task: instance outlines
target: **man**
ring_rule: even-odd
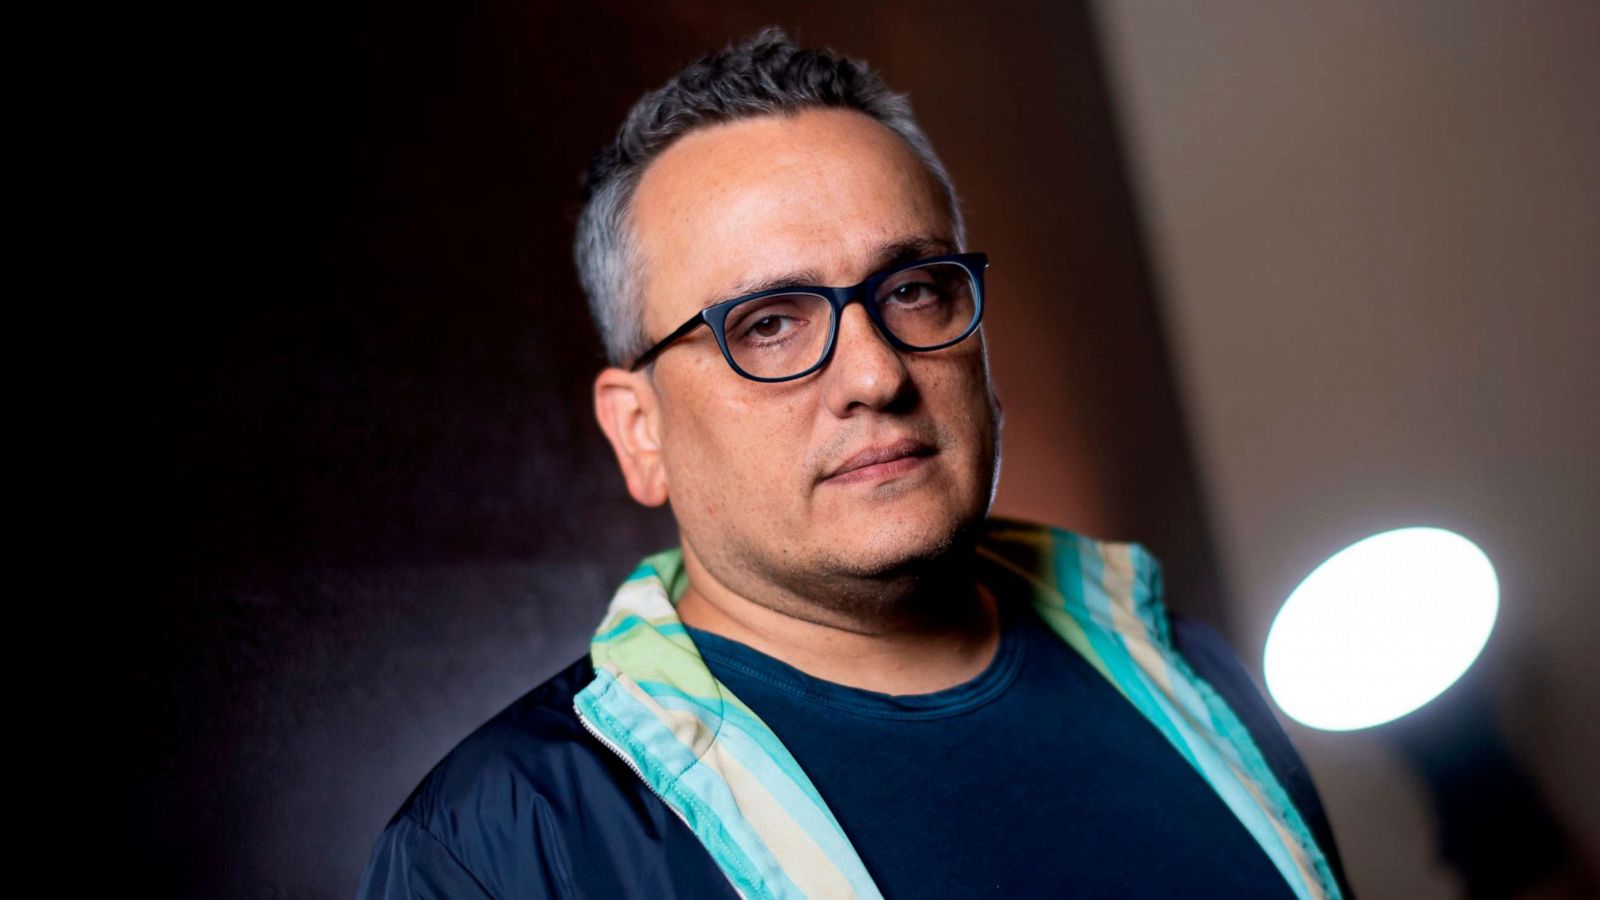
[[[981,328],[985,256],[965,250],[955,191],[905,102],[861,66],[826,52],[801,51],[773,30],[697,63],[640,102],[589,172],[576,261],[613,364],[595,379],[595,410],[636,501],[672,505],[682,547],[646,559],[617,593],[588,654],[466,738],[414,791],[380,838],[359,890],[363,897],[621,897],[1125,896],[1336,897],[1345,892],[1327,825],[1302,767],[1241,671],[1212,637],[1168,620],[1160,605],[1158,565],[1140,548],[987,517],[998,474],[999,421]]]

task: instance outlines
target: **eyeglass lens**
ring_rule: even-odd
[[[797,293],[768,296],[743,303],[730,310],[723,327],[728,352],[740,369],[757,378],[780,378],[801,373],[818,363],[827,350],[833,307],[827,299],[815,294]],[[872,298],[884,327],[900,341],[916,349],[930,349],[956,340],[969,330],[976,315],[975,288],[971,274],[962,265],[942,261],[904,270],[879,283]]]

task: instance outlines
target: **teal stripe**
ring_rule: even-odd
[[[756,734],[737,729],[725,728],[719,738],[769,791],[803,831],[813,840],[842,876],[856,897],[865,900],[882,897],[845,834],[842,827],[823,801],[812,782],[802,774],[799,779],[786,777],[791,766],[798,772],[787,752],[781,760],[762,751]]]
[[[1133,664],[1118,638],[1101,630],[1088,628],[1089,637],[1102,662],[1112,674],[1114,682],[1147,719],[1158,728],[1179,753],[1199,771],[1200,765],[1188,740],[1184,738],[1173,721],[1166,713],[1159,690],[1154,690],[1146,683],[1143,673]]]
[[[1124,638],[1116,631],[1112,597],[1105,587],[1104,559],[1093,545],[1083,543],[1072,556],[1079,563],[1084,610],[1093,625],[1085,629],[1097,656],[1125,695],[1207,782],[1254,836],[1290,886],[1304,899],[1310,896],[1299,871],[1264,812],[1238,782],[1217,749],[1194,732],[1153,680],[1153,673],[1147,673],[1134,664]],[[1184,679],[1171,679],[1173,685],[1183,684]]]
[[[1254,836],[1300,898],[1312,896],[1301,873],[1266,814],[1239,782],[1220,750],[1195,732],[1154,681],[1154,673],[1147,673],[1134,664],[1123,636],[1117,632],[1112,598],[1105,586],[1105,560],[1094,545],[1081,541],[1074,556],[1081,564],[1084,605],[1092,620],[1102,628],[1088,628],[1092,645],[1125,694],[1207,781]],[[1189,677],[1168,678],[1175,691],[1193,688],[1194,674],[1186,673]],[[1141,610],[1135,595],[1135,609],[1146,628],[1151,626],[1149,610]],[[1134,592],[1142,589],[1137,576],[1141,560],[1129,556],[1135,567]],[[1266,783],[1277,786],[1269,773],[1251,772],[1251,778],[1263,784],[1262,773],[1267,775]],[[1167,676],[1176,675],[1162,654]],[[1237,747],[1232,735],[1222,735]]]
[[[756,874],[757,866],[710,808],[690,791],[677,789],[679,765],[693,765],[693,755],[671,736],[647,711],[634,712],[617,706],[615,695],[625,692],[605,673],[576,697],[578,708],[598,731],[617,746],[639,769],[642,777],[664,802],[680,814],[724,873],[739,891],[748,897],[769,897]]]
[[[1057,558],[1068,557],[1074,564],[1070,568],[1084,574],[1076,581],[1084,615],[1089,619],[1084,628],[1092,649],[1100,663],[1110,675],[1113,683],[1166,738],[1185,759],[1199,771],[1199,765],[1189,744],[1176,730],[1173,723],[1161,711],[1153,692],[1146,683],[1114,630],[1109,595],[1099,587],[1103,573],[1102,561],[1092,546],[1075,542],[1072,547],[1063,547]],[[1078,612],[1069,605],[1066,611],[1077,616]]]
[[[1078,542],[1073,538],[1059,542],[1054,548],[1054,552],[1043,559],[1051,566],[1051,571],[1044,573],[1046,582],[1060,591],[1068,612],[1075,606],[1086,606],[1083,587],[1085,581]]]
[[[1262,788],[1284,823],[1304,850],[1328,896],[1337,900],[1341,894],[1326,857],[1312,835],[1300,811],[1294,804],[1265,761],[1259,748],[1235,713],[1207,682],[1192,671],[1186,660],[1175,654],[1171,664],[1183,673],[1185,682],[1192,685],[1203,700],[1204,707],[1208,710],[1213,727],[1238,754],[1249,778]]]
[[[745,767],[786,813],[817,845],[844,877],[859,898],[880,897],[878,890],[862,866],[856,864],[856,855],[840,824],[827,807],[814,785],[786,750],[776,755],[771,748],[777,737],[759,720],[730,709],[730,714],[717,732],[717,745]],[[668,708],[685,709],[699,716],[704,711],[694,698],[669,692],[659,695],[651,695]],[[739,727],[741,721],[755,728]]]
[[[1169,647],[1171,642],[1168,618],[1160,600],[1163,595],[1163,574],[1158,561],[1142,546],[1134,544],[1129,546],[1130,559],[1135,567],[1134,598],[1139,618],[1152,635],[1158,646]]]
[[[714,815],[725,833],[738,843],[745,855],[755,861],[755,878],[741,887],[747,897],[770,897],[779,900],[804,900],[805,895],[782,868],[770,850],[744,817],[730,791],[727,782],[709,766],[697,765],[683,774],[675,786],[675,793],[690,793]]]
[[[701,765],[695,755],[653,714],[602,669],[595,683],[578,694],[578,702],[599,730],[628,754],[652,788],[683,817],[736,887],[748,897],[797,898],[803,896],[741,814],[726,782],[708,766]]]
[[[600,643],[609,642],[621,636],[635,627],[642,625],[646,627],[652,628],[663,635],[671,635],[688,636],[686,628],[681,622],[663,623],[653,625],[643,618],[635,614],[631,613],[623,617],[619,623],[608,630],[597,632],[592,641]]]
[[[785,777],[794,782],[810,784],[809,779],[771,729],[761,720],[734,705],[719,700],[711,701],[696,697],[674,686],[659,681],[637,682],[643,689],[664,706],[668,706],[670,701],[677,704],[674,708],[690,709],[700,715],[703,710],[702,720],[715,729],[719,720],[725,720],[731,726],[738,729],[760,745],[761,749],[778,764]],[[711,704],[718,704],[718,712],[704,707]],[[815,802],[826,807],[818,794]]]
[[[1187,713],[1198,723],[1206,725],[1214,725],[1214,717],[1194,682],[1198,680],[1197,676],[1177,670],[1173,665],[1173,653],[1168,652],[1167,647],[1157,647],[1161,653],[1162,667],[1168,683],[1170,685],[1180,712]],[[1235,751],[1229,757],[1237,760],[1238,753],[1233,741],[1229,739],[1224,741],[1219,749],[1225,751]],[[1217,732],[1214,726],[1210,731]]]
[[[1104,587],[1104,560],[1095,546],[1086,542],[1075,542],[1073,557],[1078,563],[1081,576],[1077,583],[1082,602],[1092,621],[1106,632],[1115,633],[1116,629],[1111,597]]]
[[[1309,900],[1313,895],[1300,870],[1265,812],[1238,779],[1217,748],[1194,732],[1160,692],[1156,691],[1153,695],[1161,714],[1181,734],[1184,744],[1192,749],[1191,761],[1250,832],[1278,869],[1289,885],[1302,900]]]

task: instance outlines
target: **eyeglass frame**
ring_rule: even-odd
[[[727,363],[738,375],[757,382],[774,383],[799,379],[819,370],[831,360],[845,307],[860,301],[877,331],[895,348],[907,352],[931,352],[950,347],[970,337],[978,328],[984,311],[984,273],[989,264],[987,255],[981,251],[941,255],[900,263],[874,273],[855,285],[844,287],[816,286],[790,286],[767,289],[716,303],[703,309],[641,354],[628,369],[635,372],[652,362],[667,348],[702,325],[710,328]],[[804,294],[818,296],[829,302],[832,312],[827,342],[816,363],[796,374],[777,377],[763,377],[750,374],[737,364],[728,346],[725,332],[726,320],[733,309],[748,302],[786,294]],[[961,266],[971,278],[974,290],[972,320],[958,336],[937,345],[920,347],[906,343],[894,334],[883,321],[879,307],[870,300],[880,284],[898,273],[938,263],[951,263]]]

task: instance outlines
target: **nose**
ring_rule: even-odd
[[[842,311],[832,356],[825,370],[827,402],[830,410],[837,416],[846,417],[863,410],[882,411],[906,402],[914,391],[904,355],[888,343],[886,338],[876,327],[860,303],[850,303]]]

